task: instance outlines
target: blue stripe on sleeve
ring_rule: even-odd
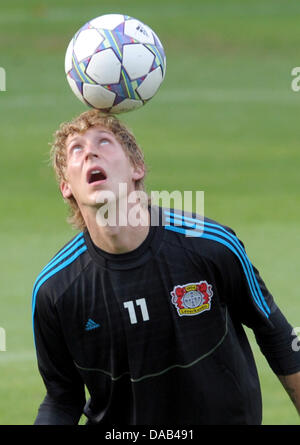
[[[241,256],[237,255],[241,262],[245,261],[244,264],[247,269],[248,275],[250,279],[250,289],[254,296],[258,297],[258,304],[262,303],[261,304],[265,306],[266,311],[270,311],[266,304],[261,294],[261,299],[260,296],[257,292],[259,287],[251,264],[245,252],[238,239],[233,235],[222,227],[217,225],[205,222],[205,225],[201,222],[203,226],[196,225],[196,229],[200,229],[202,231],[196,233],[200,233],[197,236],[201,237],[204,229],[204,232],[215,234],[221,236],[229,241],[233,243],[234,247],[237,249]],[[196,232],[190,230],[185,233],[191,236],[195,236],[195,233]],[[208,226],[216,227],[218,230],[211,229],[206,227]],[[169,218],[166,219],[173,223],[175,219]],[[178,222],[182,221],[177,217]],[[185,225],[189,224],[184,221]],[[221,228],[223,230],[220,232]],[[235,253],[233,249],[231,250]],[[203,236],[204,239],[206,236]]]
[[[33,293],[39,281],[48,271],[59,263],[67,257],[83,244],[84,244],[84,238],[80,236],[78,243],[77,241],[74,245],[75,240],[63,249],[59,254],[55,256],[49,264],[43,268],[41,273],[40,273],[35,281],[33,289]]]
[[[81,232],[71,241],[56,255],[52,259],[42,270],[41,273],[53,262],[60,256],[68,249],[72,247],[76,242],[82,238],[83,238],[83,233]]]
[[[243,268],[253,298],[255,302],[268,319],[270,310],[261,292],[261,290],[254,273],[252,265],[237,237],[227,231],[224,227],[188,217],[183,217],[177,214],[165,211],[165,214],[177,218],[178,223],[183,222],[187,227],[192,223],[196,223],[196,229],[201,229],[198,233],[194,226],[193,230],[186,229],[170,225],[164,227],[168,230],[172,230],[176,232],[195,237],[196,236],[216,241],[228,247],[239,259]],[[174,222],[173,218],[167,218],[167,222]],[[224,237],[228,242],[223,239]]]
[[[70,257],[65,261],[62,263],[57,267],[51,270],[48,274],[44,274],[44,275],[40,280],[36,286],[33,292],[32,301],[32,315],[33,333],[34,335],[34,317],[36,301],[36,297],[41,285],[51,277],[69,265],[77,259],[81,254],[87,250],[87,246],[85,245],[78,250]],[[34,338],[35,340],[35,335]]]

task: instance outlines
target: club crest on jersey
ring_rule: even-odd
[[[213,295],[212,286],[205,281],[201,281],[197,283],[190,283],[183,285],[176,285],[170,293],[172,297],[172,302],[176,308],[179,316],[192,316],[197,315],[205,311],[210,310],[211,306],[211,300]]]

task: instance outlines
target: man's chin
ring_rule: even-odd
[[[108,190],[95,190],[91,197],[91,200],[93,204],[94,205],[98,208],[100,208],[104,206],[110,207],[111,206],[116,206],[117,198],[115,194],[112,191]]]

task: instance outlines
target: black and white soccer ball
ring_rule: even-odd
[[[166,68],[166,58],[161,41],[151,28],[134,18],[119,14],[108,14],[92,19],[76,32],[67,49],[65,59],[65,70],[68,82],[73,92],[82,102],[91,107],[107,112],[116,113],[127,112],[139,108],[152,98],[158,90],[165,76]]]

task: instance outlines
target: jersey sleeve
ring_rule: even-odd
[[[232,245],[234,242],[234,249],[226,249],[225,257],[222,267],[222,274],[227,290],[225,299],[232,317],[232,318],[252,329],[255,335],[256,340],[261,350],[275,374],[280,375],[289,375],[300,371],[300,351],[292,347],[295,336],[292,327],[276,304],[272,295],[260,275],[258,270],[253,266],[246,253],[243,243],[238,239],[233,231],[229,228]]]
[[[35,422],[36,425],[43,424],[53,425],[62,424],[77,424],[83,411],[83,407],[85,403],[85,398],[84,385],[76,369],[64,340],[62,331],[56,311],[55,305],[50,295],[46,292],[43,286],[39,290],[33,303],[33,327],[37,358],[39,371],[44,382],[47,392],[46,396],[39,409]]]

